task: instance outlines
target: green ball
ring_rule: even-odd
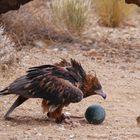
[[[85,117],[89,123],[93,124],[97,124],[95,125],[100,124],[104,121],[106,113],[105,114],[105,110],[102,106],[98,105],[92,105],[88,107],[85,113]]]

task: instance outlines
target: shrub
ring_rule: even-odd
[[[135,9],[134,6],[126,4],[125,1],[126,0],[95,0],[95,6],[97,11],[97,15],[98,14],[103,25],[111,27],[116,27],[120,25],[120,23],[121,23],[136,10],[133,9]]]
[[[6,32],[11,36],[14,41],[16,45],[16,49],[21,50],[21,49],[27,47],[25,48],[31,49],[32,46],[31,45],[33,45],[35,40],[39,40],[45,37],[46,37],[48,29],[48,17],[50,17],[46,14],[50,13],[48,11],[48,4],[49,0],[33,0],[33,1],[28,3],[23,6],[22,5],[18,11],[13,11],[7,12],[7,13],[2,15],[1,20],[3,22],[1,22],[5,27]],[[30,44],[30,47],[29,45]]]
[[[4,32],[4,29],[1,25],[0,27],[0,69],[3,69],[4,67],[8,67],[14,63],[16,59],[16,51],[14,47],[15,44],[10,39]]]
[[[86,27],[87,24],[88,26],[89,13],[91,9],[91,1],[89,0],[55,0],[51,2],[50,6],[50,10],[51,20],[54,26],[55,30],[59,31],[63,33],[68,33],[70,35],[80,35],[85,31]]]

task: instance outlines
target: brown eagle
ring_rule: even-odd
[[[53,118],[58,123],[59,123],[66,119],[67,117],[62,111],[63,107],[68,105],[71,103],[76,103],[81,101],[82,99],[92,95],[99,95],[103,97],[104,99],[106,98],[106,94],[102,91],[102,87],[96,75],[87,74],[83,68],[80,63],[73,59],[71,59],[69,63],[65,59],[61,59],[60,63],[56,63],[53,65],[43,65],[29,68],[26,75],[22,76],[21,77],[17,79],[7,87],[4,89],[0,91],[1,96],[5,95],[14,94],[18,96],[18,97],[11,107],[5,115],[6,116],[3,117],[8,118],[9,114],[17,107],[30,98],[40,98],[44,100],[42,102],[43,112],[48,112],[47,115],[49,118]]]

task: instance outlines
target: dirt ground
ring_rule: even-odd
[[[3,117],[16,98],[15,96],[0,97],[0,140],[39,140],[140,140],[140,128],[137,124],[136,118],[140,115],[140,107],[139,109],[140,101],[140,39],[139,35],[140,31],[139,20],[140,16],[138,14],[133,20],[125,25],[115,29],[103,27],[97,24],[97,19],[95,19],[93,25],[95,27],[88,32],[87,36],[81,44],[76,42],[69,43],[63,42],[48,42],[40,39],[33,42],[34,46],[27,45],[17,54],[19,60],[18,64],[14,64],[11,68],[1,73],[0,78],[0,89],[2,89],[14,80],[25,73],[25,71],[30,67],[45,64],[51,64],[60,61],[60,58],[68,59],[73,58],[80,62],[87,72],[91,72],[95,71],[101,82],[104,90],[107,95],[107,99],[105,100],[98,96],[92,96],[87,98],[76,104],[72,104],[65,108],[64,109],[65,112],[69,112],[73,115],[78,116],[83,116],[87,107],[93,104],[99,104],[105,108],[106,112],[106,116],[105,120],[102,124],[98,125],[89,124],[84,118],[79,119],[74,117],[72,120],[78,124],[74,128],[67,124],[58,124],[47,120],[46,115],[42,113],[41,104],[41,99],[31,99],[26,102],[15,110],[11,115],[11,119],[5,121]]]
[[[32,139],[39,140],[37,139],[48,140],[67,140],[71,139],[78,140],[87,140],[100,139],[119,140],[132,139],[138,140],[140,137],[140,129],[137,125],[136,121],[136,117],[140,115],[140,111],[139,107],[140,101],[140,63],[139,59],[135,59],[134,63],[134,58],[129,57],[129,62],[125,62],[128,56],[122,57],[119,61],[116,55],[117,62],[110,62],[108,57],[100,55],[100,51],[96,51],[96,56],[94,51],[94,57],[89,56],[85,56],[85,54],[92,55],[91,50],[87,51],[80,50],[76,45],[72,45],[75,49],[70,49],[70,47],[67,43],[67,47],[63,47],[63,50],[58,49],[59,46],[49,49],[49,48],[42,49],[38,48],[34,48],[29,51],[25,50],[19,53],[22,58],[19,64],[8,71],[8,73],[4,72],[0,79],[1,87],[2,88],[7,85],[15,79],[21,75],[24,74],[28,67],[43,64],[53,63],[59,61],[61,57],[68,59],[70,58],[74,58],[82,63],[83,67],[88,71],[92,72],[92,70],[95,70],[99,78],[108,97],[105,101],[100,97],[96,96],[92,96],[84,100],[77,104],[72,104],[63,110],[69,112],[73,115],[80,116],[84,116],[84,113],[87,107],[92,104],[100,104],[105,108],[106,112],[106,118],[102,125],[96,125],[88,124],[85,119],[73,119],[78,125],[74,128],[67,124],[57,124],[46,119],[46,115],[42,113],[40,104],[42,102],[38,99],[31,99],[16,109],[11,115],[11,120],[4,120],[3,116],[14,101],[16,97],[10,96],[0,98],[0,139],[11,140],[28,139]],[[136,48],[132,48],[138,58],[139,52],[135,51]],[[123,49],[119,51],[123,52]],[[132,58],[132,62],[130,61]]]

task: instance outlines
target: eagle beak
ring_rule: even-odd
[[[102,96],[105,100],[107,96],[105,93],[104,93],[102,89],[98,90],[93,91],[96,93],[96,94]]]

